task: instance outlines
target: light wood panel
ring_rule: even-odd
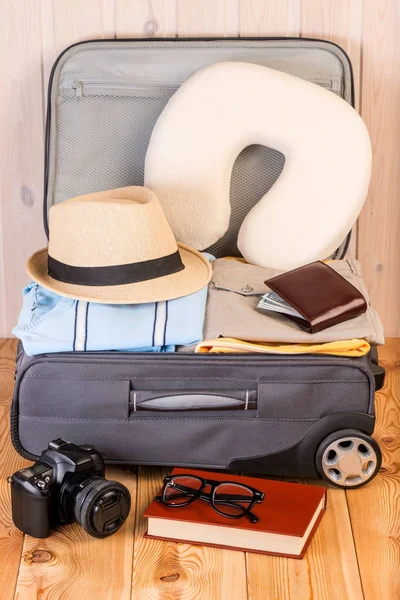
[[[16,322],[21,304],[22,290],[28,280],[25,270],[26,259],[35,250],[45,245],[42,222],[43,155],[43,115],[40,4],[26,0],[17,0],[13,2],[0,2],[0,21],[2,28],[0,39],[0,62],[1,82],[0,105],[0,208],[2,229],[0,243],[0,273],[2,277],[0,284],[0,327],[9,333]]]
[[[364,488],[347,492],[347,498],[360,571],[362,579],[365,600],[374,600],[378,599],[393,600],[400,598],[400,340],[389,340],[380,352],[380,362],[386,370],[386,381],[384,389],[377,394],[376,401],[377,422],[375,436],[383,452],[382,472],[380,476]]]
[[[263,0],[239,0],[240,20],[240,35],[244,37],[261,36],[294,36],[299,36],[300,30],[300,0],[270,0],[266,2]]]
[[[237,36],[239,29],[239,11],[238,0],[177,0],[177,30],[180,37],[222,36]]]
[[[175,37],[177,28],[177,11],[176,0],[137,0],[133,2],[130,0],[116,0],[116,29],[117,37]]]
[[[398,0],[376,0],[372,2],[364,1],[363,27],[362,86],[361,113],[370,132],[374,156],[372,178],[368,200],[359,220],[359,241],[358,254],[363,266],[363,271],[373,304],[383,319],[387,335],[400,335],[400,163],[399,159],[400,137],[400,6]]]
[[[5,221],[3,217],[2,200],[1,202],[2,197],[0,192],[0,280],[3,284],[2,286],[0,282],[0,335],[7,330],[7,321],[5,312],[6,300],[6,289],[4,284],[5,280],[5,263],[4,265],[5,247],[3,237],[3,229]],[[1,100],[0,105],[1,107]],[[1,187],[1,181],[0,184]]]
[[[141,516],[160,488],[167,470],[140,468],[139,473],[139,482],[137,504],[137,515],[135,535],[135,555],[133,569],[133,577],[132,600],[165,600],[175,598],[190,600],[223,600],[227,599],[242,600],[247,599],[245,553],[208,547],[194,546],[143,538],[147,525],[145,519]]]

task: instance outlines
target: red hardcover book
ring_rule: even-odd
[[[246,516],[236,519],[231,519],[218,514],[208,503],[198,499],[187,506],[176,508],[169,508],[154,500],[143,514],[148,518],[148,529],[145,537],[234,549],[251,552],[279,555],[294,558],[303,558],[309,543],[322,517],[326,507],[326,489],[322,487],[232,475],[223,473],[199,471],[177,468],[172,474],[193,474],[205,479],[243,483],[265,493],[264,499],[260,504],[256,504],[252,510],[259,518],[258,523],[251,523]]]

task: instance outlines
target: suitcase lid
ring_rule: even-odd
[[[350,61],[346,53],[338,46],[330,42],[301,38],[247,38],[193,39],[128,39],[98,40],[78,43],[66,49],[58,58],[53,67],[49,81],[46,128],[45,163],[44,224],[48,236],[48,211],[51,205],[82,194],[131,185],[143,185],[144,163],[148,144],[154,124],[171,96],[185,80],[198,70],[212,63],[223,61],[242,61],[260,64],[297,76],[325,87],[354,105],[353,75]],[[242,151],[235,162],[231,182],[231,216],[229,229],[223,237],[207,250],[217,256],[240,255],[236,242],[240,226],[247,213],[272,186],[282,171],[285,160],[284,155],[277,150],[253,144]],[[351,233],[332,257],[340,258],[346,253]]]

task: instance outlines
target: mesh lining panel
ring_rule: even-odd
[[[70,98],[60,98],[57,113],[57,125],[58,139],[56,155],[56,170],[57,176],[54,187],[55,193],[54,202],[57,203],[78,195],[130,185],[143,185],[145,155],[153,127],[171,94],[161,92],[159,96],[150,96],[146,94],[133,96],[97,95],[84,96],[80,101]]]
[[[225,235],[207,250],[215,256],[241,256],[237,246],[238,233],[243,220],[250,210],[273,185],[283,170],[285,159],[283,154],[273,149],[258,145],[253,145],[244,149],[237,158],[233,167],[230,190],[231,214],[229,228]]]
[[[55,203],[83,194],[131,185],[143,185],[145,156],[152,130],[160,114],[174,90],[150,90],[142,89],[131,94],[112,92],[105,94],[84,94],[80,101],[72,97],[59,97],[57,108],[56,180],[53,186]],[[230,192],[232,210],[229,229],[223,237],[208,249],[215,256],[241,256],[237,246],[238,231],[247,213],[272,186],[283,170],[285,159],[283,154],[273,149],[258,145],[252,145],[242,151],[238,157],[233,168]]]

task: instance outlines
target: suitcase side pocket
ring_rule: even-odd
[[[364,410],[368,413],[369,403],[369,384],[367,380],[319,380],[315,379],[307,381],[282,381],[260,382],[258,388],[258,396],[257,417],[267,419],[292,420],[316,420],[338,411],[343,411],[343,403],[345,403],[346,411],[359,411],[364,399]]]
[[[129,380],[66,378],[47,377],[33,376],[22,379],[20,393],[23,401],[20,405],[20,413],[26,417],[91,419],[124,418],[129,417],[129,392],[130,384]]]

